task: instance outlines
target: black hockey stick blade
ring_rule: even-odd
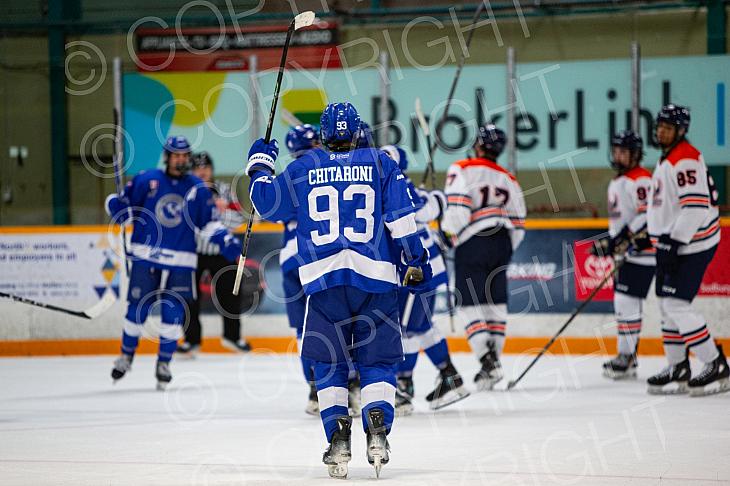
[[[0,297],[10,299],[17,302],[53,311],[59,312],[77,317],[88,319],[92,319],[100,315],[110,308],[112,304],[117,300],[111,288],[107,290],[98,302],[89,308],[83,311],[77,311],[50,304],[37,301],[16,295],[0,292]]]

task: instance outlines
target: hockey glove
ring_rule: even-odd
[[[665,274],[675,274],[678,269],[678,250],[682,243],[672,239],[669,235],[665,234],[660,236],[656,246],[656,258],[657,270],[661,271]]]
[[[609,240],[608,251],[610,255],[619,254],[623,255],[628,249],[630,242],[630,232],[628,226],[624,226],[618,234]]]
[[[652,243],[650,238],[646,230],[636,234],[631,238],[631,242],[637,252],[640,252],[652,248]]]
[[[268,175],[274,174],[274,163],[279,153],[278,143],[275,139],[267,143],[262,139],[257,139],[254,143],[249,151],[249,156],[248,163],[246,167],[246,173],[250,176],[257,172],[263,172]]]
[[[413,260],[409,262],[406,262],[407,268],[402,284],[413,292],[419,292],[427,290],[427,286],[433,275],[432,268],[429,261],[429,255],[427,250],[425,250],[420,259]]]
[[[129,200],[124,196],[119,196],[116,192],[108,195],[105,201],[105,209],[108,215],[115,219],[119,218],[119,222],[123,222],[127,216],[127,210],[130,206]]]
[[[231,262],[236,262],[241,253],[241,242],[238,238],[231,234],[227,234],[224,240],[224,244],[221,248],[221,253],[225,259]]]

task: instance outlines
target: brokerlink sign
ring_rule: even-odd
[[[474,141],[477,126],[491,120],[503,129],[507,129],[506,72],[504,65],[466,65],[445,122],[440,122],[456,67],[402,68],[394,66],[386,73],[372,62],[339,69],[301,69],[296,65],[286,68],[280,106],[306,122],[315,122],[326,102],[351,101],[365,120],[387,136],[388,142],[400,144],[409,152],[411,165],[416,171],[425,167],[424,142],[415,122],[414,101],[419,97],[434,132],[439,135],[439,148],[434,157],[438,169],[445,170],[452,161],[463,157]],[[545,169],[606,167],[611,133],[629,126],[631,98],[630,59],[620,60],[518,64],[514,107],[518,169]],[[261,136],[261,126],[254,127],[253,106],[259,113],[259,121],[266,118],[275,86],[276,69],[257,74],[258,99],[250,93],[252,83],[247,72],[129,74],[125,76],[125,110],[129,145],[134,143],[133,160],[127,160],[130,173],[157,165],[165,135],[185,134],[198,150],[210,151],[220,173],[237,173],[254,134]],[[730,56],[706,56],[643,59],[641,77],[641,134],[645,139],[647,165],[652,165],[660,154],[648,144],[652,137],[654,115],[662,105],[671,102],[690,107],[692,120],[688,138],[702,151],[709,165],[730,165],[729,135],[726,120],[730,109],[726,92],[730,83]],[[274,126],[274,136],[282,141],[289,126],[282,115]],[[381,81],[385,75],[390,85],[388,104],[380,103]],[[289,160],[283,153],[279,163],[285,165]]]

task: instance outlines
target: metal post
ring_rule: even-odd
[[[48,2],[48,17],[51,25],[48,29],[49,82],[50,94],[50,123],[51,145],[53,224],[70,224],[69,191],[70,180],[68,164],[68,116],[66,92],[65,59],[65,31],[62,23],[66,16],[64,8],[64,2],[59,0]]]
[[[260,106],[259,102],[260,98],[260,92],[258,82],[258,60],[257,55],[251,55],[249,58],[249,72],[251,101],[251,123],[250,127],[251,143],[255,142],[260,136]]]
[[[637,133],[640,133],[640,106],[641,102],[640,97],[641,85],[640,46],[638,42],[633,42],[631,45],[631,59],[632,63],[631,76],[632,102],[631,100],[631,129]]]
[[[390,119],[389,114],[390,83],[389,78],[389,57],[387,51],[380,52],[380,63],[383,70],[381,75],[380,98],[380,105],[379,109],[380,113],[380,126],[377,131],[377,143],[381,146],[388,144],[388,136]]]
[[[516,150],[515,108],[516,100],[514,85],[516,81],[515,76],[515,51],[513,47],[508,47],[507,52],[507,108],[507,141],[508,163],[508,168],[511,173],[516,175],[517,171]]]

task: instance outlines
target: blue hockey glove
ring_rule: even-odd
[[[672,239],[669,235],[665,234],[660,236],[656,246],[656,261],[657,269],[661,271],[666,275],[671,275],[676,273],[678,269],[678,250],[682,243]]]
[[[113,193],[108,195],[105,201],[105,209],[108,215],[115,219],[119,218],[119,222],[126,220],[127,214],[126,210],[130,207],[130,203],[128,199],[115,193]]]
[[[227,234],[224,240],[224,244],[221,248],[221,254],[230,262],[235,262],[241,253],[241,242],[238,238],[231,234]]]
[[[263,172],[268,175],[274,174],[274,163],[279,153],[278,142],[274,139],[267,144],[263,139],[258,139],[253,144],[249,152],[249,156],[248,163],[246,167],[246,172],[250,177],[256,172]]]

